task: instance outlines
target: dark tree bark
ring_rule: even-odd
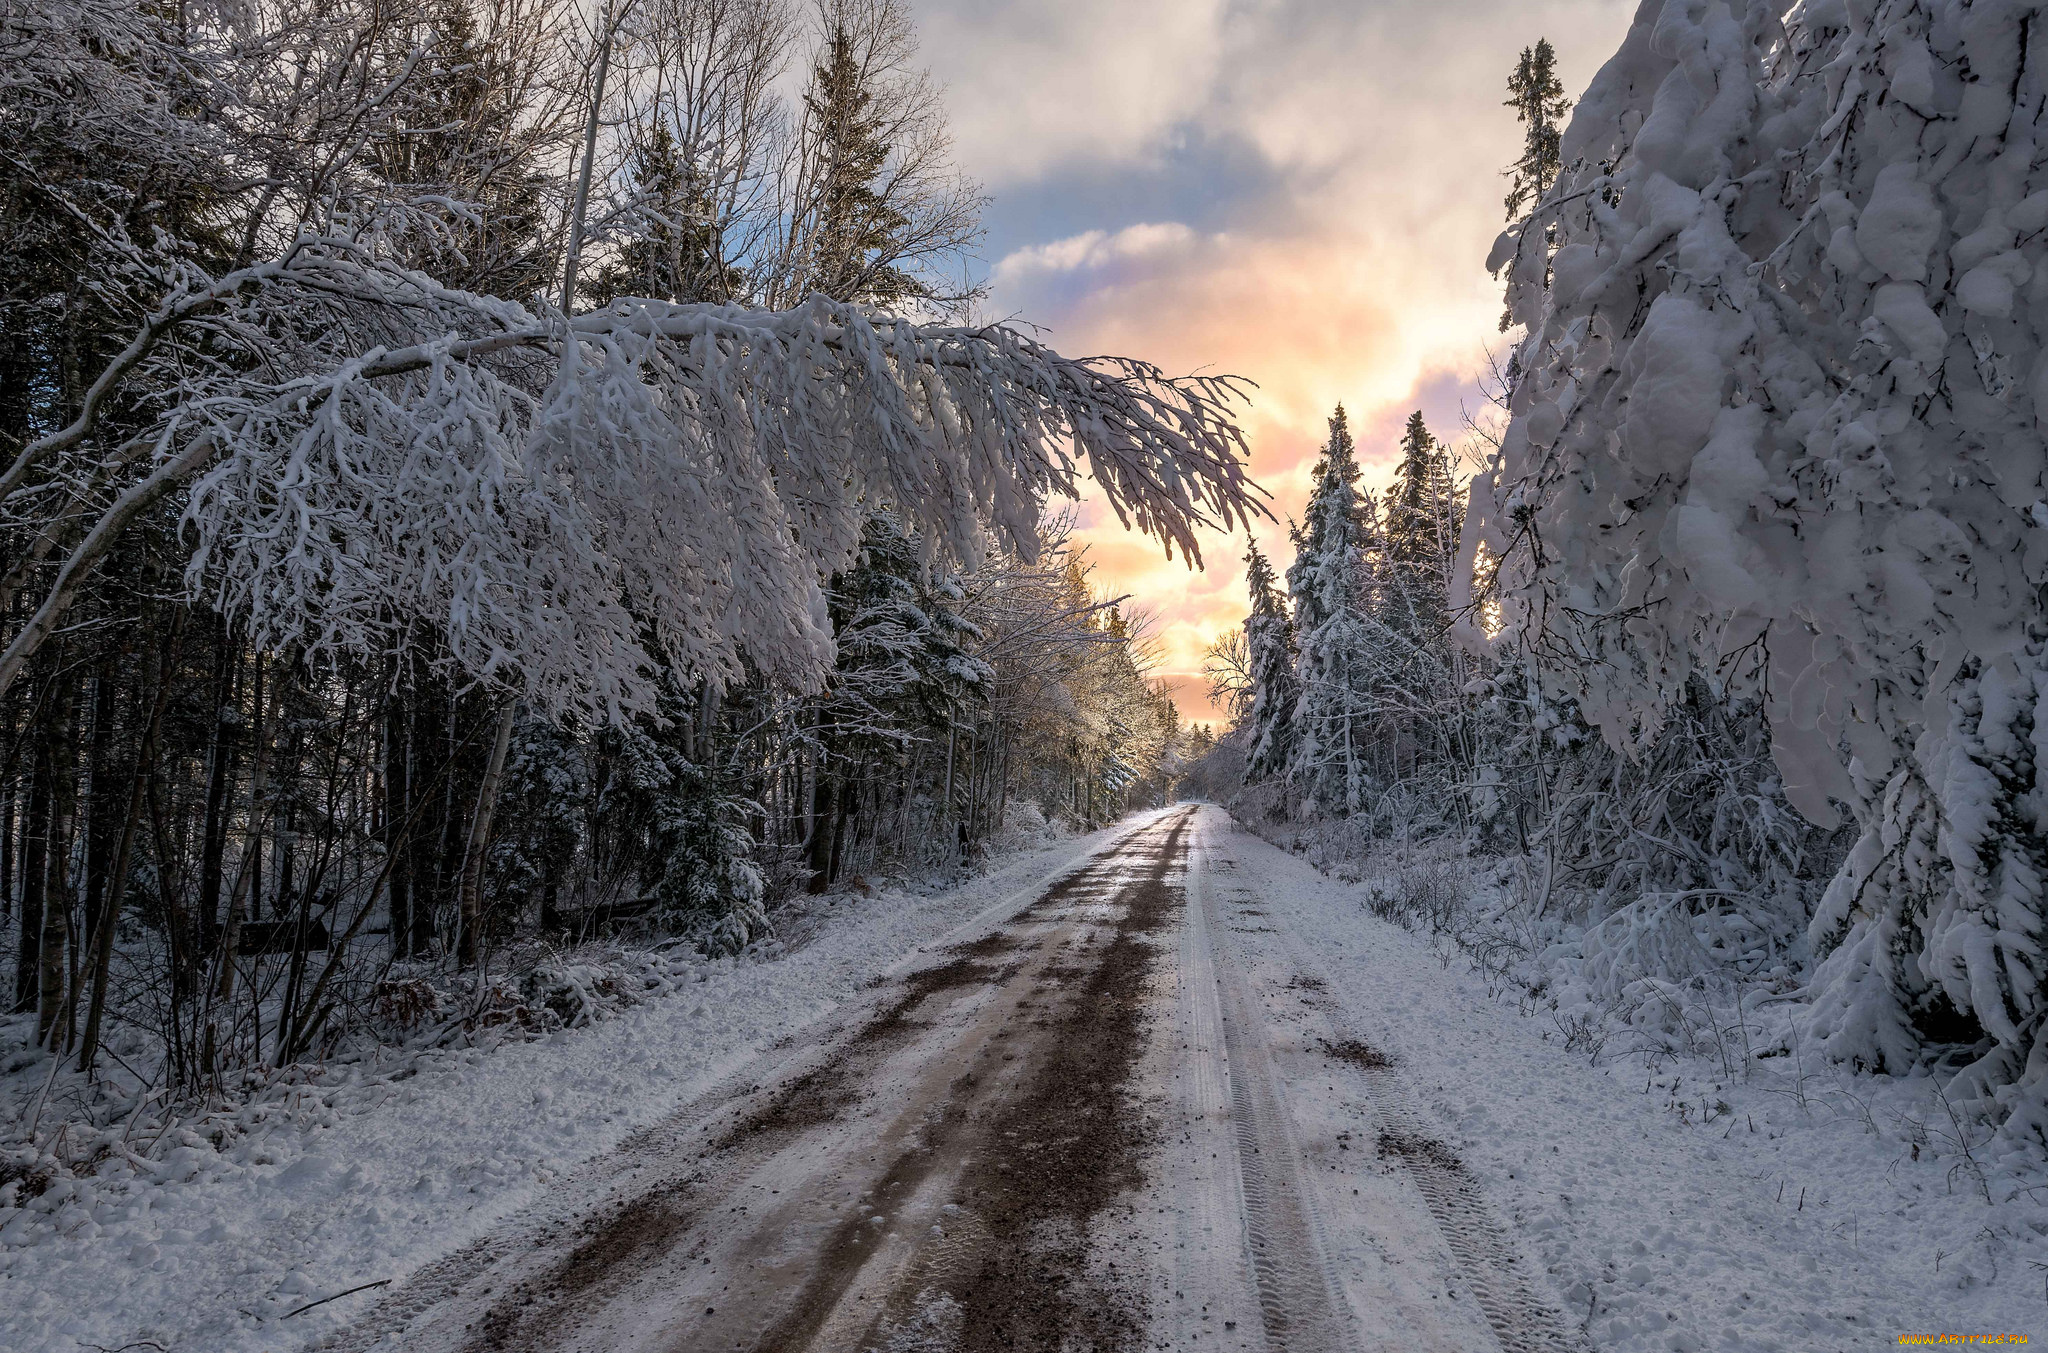
[[[395,958],[410,958],[413,952],[411,901],[411,854],[407,841],[406,826],[411,807],[409,766],[411,749],[410,726],[405,701],[397,688],[396,666],[390,675],[394,688],[387,692],[384,709],[383,738],[384,764],[383,839],[390,867],[387,888],[390,944]]]
[[[145,804],[145,789],[153,774],[156,743],[169,696],[183,617],[182,611],[175,617],[160,658],[152,701],[129,780],[128,800],[114,851],[111,876],[101,917],[97,923],[92,959],[90,1003],[80,1049],[79,1068],[82,1073],[92,1070],[102,1027],[114,941],[133,857],[133,852]]]
[[[13,1010],[22,1013],[36,1008],[50,832],[51,735],[47,727],[48,711],[44,708],[34,734],[30,788],[23,822],[22,887]],[[43,692],[45,702],[54,698],[54,692]]]
[[[71,735],[76,702],[76,686],[60,678],[53,683],[43,762],[50,786],[48,842],[45,857],[37,990],[37,1038],[45,1046],[56,1050],[64,1006],[71,921],[69,851],[76,808],[76,757]]]
[[[215,659],[212,732],[208,756],[208,778],[202,834],[202,855],[199,880],[197,958],[213,954],[221,918],[220,913],[235,739],[232,719],[240,657],[239,649],[231,646],[228,626],[220,624]]]

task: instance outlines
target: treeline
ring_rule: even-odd
[[[93,1063],[118,1027],[132,1094],[218,1090],[246,1072],[320,1057],[353,1031],[402,1018],[426,979],[485,998],[509,951],[603,935],[673,936],[727,954],[766,934],[776,897],[879,871],[953,867],[1040,812],[1089,828],[1164,790],[1185,740],[1129,618],[1096,591],[1045,497],[1075,491],[1075,455],[1097,456],[1107,492],[1155,536],[1191,549],[1195,525],[1245,507],[1228,382],[1174,382],[1135,362],[1070,363],[1010,330],[956,325],[975,297],[960,277],[982,199],[950,166],[943,116],[898,0],[649,0],[592,11],[553,0],[288,1],[222,9],[83,0],[13,8],[1,19],[0,316],[0,888],[12,1042]]]
[[[1514,921],[1474,926],[1466,937],[1493,963],[1563,944],[1594,999],[1621,1008],[1678,1009],[1700,983],[1779,999],[1799,989],[1816,957],[1808,926],[1850,842],[1842,831],[1808,821],[1788,802],[1754,677],[1761,654],[1731,649],[1726,667],[1687,672],[1659,708],[1618,717],[1611,698],[1618,678],[1602,656],[1556,636],[1591,624],[1582,593],[1553,593],[1531,608],[1515,587],[1571,563],[1569,538],[1542,539],[1510,491],[1491,483],[1525,385],[1524,349],[1490,375],[1493,404],[1468,422],[1469,448],[1487,467],[1476,481],[1416,412],[1407,423],[1391,485],[1377,496],[1361,488],[1356,447],[1341,407],[1331,425],[1284,580],[1253,544],[1249,557],[1250,614],[1210,656],[1211,692],[1234,709],[1234,728],[1189,779],[1273,831],[1300,836],[1329,863],[1354,867],[1390,846],[1405,861],[1417,846],[1478,852],[1515,862]],[[1557,185],[1566,101],[1549,43],[1524,50],[1507,88],[1526,135],[1522,154],[1508,170],[1507,211],[1526,238],[1545,229],[1533,213]],[[1500,505],[1523,528],[1512,541],[1467,526]],[[1468,513],[1467,485],[1485,501]]]
[[[1247,805],[1359,842],[1423,835],[1503,853],[1518,895],[1469,923],[1476,943],[1542,962],[1643,1028],[1668,1025],[1681,1044],[1703,1029],[1726,1057],[1815,1055],[1873,1073],[1935,1075],[1952,1112],[1989,1118],[2031,1160],[2048,1147],[2048,854],[2040,775],[2044,680],[2042,446],[2048,338],[2038,300],[2048,261],[2048,188],[2031,121],[2044,93],[2023,19],[1941,0],[1900,0],[1867,10],[1647,6],[1574,112],[1543,43],[1525,52],[1508,88],[1527,135],[1490,265],[1506,272],[1508,328],[1518,328],[1457,553],[1425,587],[1451,603],[1424,631],[1412,674],[1372,684],[1407,654],[1374,589],[1401,546],[1344,485],[1348,445],[1335,424],[1284,600],[1257,567],[1245,637],[1245,721],[1231,740],[1250,782]]]
[[[1789,982],[1811,961],[1804,930],[1846,842],[1807,823],[1786,803],[1755,706],[1699,678],[1640,748],[1616,749],[1585,716],[1553,654],[1502,629],[1488,559],[1459,552],[1467,498],[1455,452],[1428,430],[1419,411],[1408,419],[1392,484],[1380,495],[1361,487],[1356,448],[1343,409],[1334,415],[1284,579],[1253,543],[1248,556],[1251,609],[1241,629],[1211,650],[1211,695],[1233,711],[1233,729],[1183,784],[1226,800],[1259,823],[1307,825],[1331,858],[1361,860],[1381,848],[1441,841],[1527,861],[1524,902],[1537,922],[1601,927],[1594,970],[1611,999],[1640,978],[1683,980],[1722,968],[1747,980]]]

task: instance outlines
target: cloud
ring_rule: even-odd
[[[917,0],[923,56],[948,87],[956,152],[966,170],[997,190],[1079,163],[1129,161],[1161,153],[1175,127],[1196,114],[1209,97],[1223,54],[1225,0]]]
[[[1390,477],[1402,422],[1417,407],[1438,435],[1454,434],[1495,331],[1501,292],[1482,264],[1502,223],[1500,166],[1515,156],[1520,134],[1501,88],[1519,50],[1543,34],[1558,44],[1566,85],[1576,91],[1617,45],[1633,7],[1627,0],[1536,0],[1510,9],[1488,0],[1231,0],[920,0],[927,55],[948,87],[964,169],[992,186],[990,310],[1033,322],[1069,355],[1111,352],[1149,360],[1172,374],[1233,373],[1258,384],[1240,419],[1252,443],[1251,469],[1281,519],[1254,532],[1282,566],[1293,554],[1282,522],[1300,513],[1331,408],[1346,404],[1371,484]],[[1098,510],[1084,512],[1081,536],[1099,550],[1100,581],[1157,611],[1164,673],[1198,673],[1201,648],[1243,616],[1242,540],[1205,539],[1206,574],[1194,578]],[[1182,710],[1200,710],[1199,681],[1182,682]]]
[[[1031,278],[1052,274],[1098,271],[1128,261],[1165,257],[1182,252],[1196,243],[1195,233],[1183,223],[1169,222],[1133,224],[1112,234],[1098,229],[1044,244],[1024,247],[1004,257],[991,272],[990,281],[993,288],[1006,289],[1027,284]]]

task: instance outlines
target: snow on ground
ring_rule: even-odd
[[[1129,821],[1096,834],[1026,850],[958,889],[921,897],[891,890],[812,903],[784,927],[808,940],[771,962],[706,967],[701,982],[590,1028],[562,1031],[540,1041],[428,1055],[410,1077],[342,1087],[290,1118],[271,1119],[218,1153],[189,1147],[173,1151],[159,1176],[65,1200],[65,1181],[51,1187],[60,1205],[37,1213],[0,1206],[0,1347],[12,1353],[67,1353],[153,1341],[169,1352],[224,1353],[295,1348],[333,1330],[374,1296],[335,1301],[279,1323],[301,1306],[361,1284],[398,1279],[471,1241],[569,1171],[706,1092],[770,1044],[828,1013],[955,928],[987,921],[1034,898],[1048,881],[1132,826]]]
[[[1267,963],[1319,964],[1356,1035],[1392,1055],[1410,1096],[1435,1116],[1534,1266],[1548,1272],[1567,1317],[1603,1353],[1679,1350],[1860,1350],[1893,1345],[1910,1334],[2048,1335],[2048,1177],[1989,1168],[1981,1188],[1928,1081],[1885,1082],[1807,1063],[1727,1078],[1718,1062],[1660,1057],[1655,1068],[1610,1046],[1595,1063],[1584,1050],[1569,1051],[1547,1005],[1486,978],[1450,947],[1371,916],[1363,906],[1369,887],[1326,879],[1307,863],[1237,827],[1218,837],[1271,919],[1239,940]]]

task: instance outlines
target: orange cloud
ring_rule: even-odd
[[[1502,223],[1500,166],[1514,156],[1521,136],[1501,89],[1519,49],[1545,34],[1559,47],[1566,86],[1580,89],[1627,29],[1628,0],[1532,0],[1512,8],[1476,0],[1438,0],[1427,7],[1384,0],[1292,0],[1246,7],[1209,0],[917,0],[931,60],[948,89],[965,170],[991,184],[997,236],[1014,240],[988,273],[994,313],[1031,319],[1068,355],[1113,352],[1153,361],[1171,374],[1233,373],[1258,383],[1240,419],[1251,441],[1251,473],[1269,491],[1276,519],[1255,534],[1282,567],[1293,557],[1284,522],[1300,514],[1331,409],[1346,404],[1371,485],[1388,479],[1402,422],[1418,407],[1438,435],[1455,435],[1500,312],[1500,290],[1482,263]],[[1244,614],[1243,539],[1205,538],[1202,574],[1131,538],[1096,504],[1078,532],[1098,563],[1097,582],[1154,614],[1161,675],[1179,680],[1179,707],[1197,720],[1214,716],[1200,688],[1201,652]],[[1034,223],[1028,230],[1003,215],[1011,201]]]

